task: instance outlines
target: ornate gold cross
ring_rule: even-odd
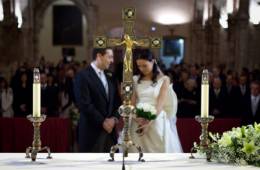
[[[131,38],[132,39],[136,41],[142,42],[142,46],[140,47],[147,48],[160,48],[161,46],[161,37],[156,37],[144,38],[136,39],[134,33],[134,21],[136,17],[136,12],[135,8],[124,8],[122,11],[123,26],[124,30],[124,34],[126,34],[130,36]],[[108,38],[104,36],[96,36],[94,39],[94,47],[97,48],[102,48],[118,46],[116,44],[120,42],[121,42],[121,38]]]
[[[122,12],[124,35],[123,40],[120,38],[108,38],[105,36],[96,36],[94,39],[94,48],[100,48],[113,47],[117,46],[124,45],[126,46],[124,58],[123,73],[123,88],[122,90],[124,98],[124,101],[128,103],[131,98],[132,94],[133,74],[133,61],[132,50],[134,46],[138,46],[144,48],[161,48],[161,37],[138,38],[135,37],[134,32],[134,21],[136,17],[136,12],[135,8],[128,7],[123,9]]]
[[[139,161],[145,161],[142,159],[143,155],[142,148],[138,146],[132,141],[131,142],[130,131],[131,126],[130,124],[132,117],[135,113],[135,107],[131,104],[131,99],[133,92],[133,61],[132,50],[134,46],[138,46],[144,48],[161,48],[161,37],[141,38],[137,39],[134,35],[133,26],[134,28],[134,20],[136,16],[136,10],[133,8],[124,8],[122,12],[123,25],[124,29],[124,34],[123,39],[115,38],[108,38],[104,36],[99,36],[95,37],[94,42],[94,48],[100,48],[113,47],[118,46],[125,45],[125,51],[123,69],[123,81],[122,85],[123,105],[120,106],[119,111],[120,115],[122,116],[124,121],[123,134],[123,139],[122,143],[112,146],[110,153],[111,161],[114,161],[114,153],[121,147],[123,151],[123,159],[128,156],[128,151],[130,147],[135,147],[139,153]],[[123,163],[124,165],[124,160]]]

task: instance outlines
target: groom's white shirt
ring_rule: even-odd
[[[108,87],[108,83],[106,77],[104,73],[104,70],[99,69],[93,61],[91,64],[91,66],[94,70],[98,76],[102,83],[105,89],[107,97],[108,95],[109,92],[107,91],[109,90]]]

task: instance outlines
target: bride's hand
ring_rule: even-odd
[[[149,120],[142,118],[135,118],[134,120],[136,121],[139,126],[141,126],[145,125],[149,123]]]
[[[146,132],[147,134],[147,130],[148,131],[150,126],[152,123],[152,121],[150,121],[146,120],[149,122],[143,125],[138,127],[136,131],[137,133],[138,131],[138,135],[141,136],[143,136]]]

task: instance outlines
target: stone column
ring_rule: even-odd
[[[206,50],[207,62],[209,62],[216,65],[219,64],[220,64],[219,56],[219,52],[220,48],[219,49],[220,37],[220,26],[219,21],[220,15],[220,11],[216,6],[213,2],[213,4],[209,4],[213,6],[212,11],[212,16],[206,23],[205,29],[206,39]]]
[[[236,48],[237,44],[236,37],[236,22],[237,24],[236,16],[237,18],[236,13],[231,13],[233,14],[229,14],[228,19],[228,27],[227,34],[228,50],[228,67],[232,69],[234,69],[236,64]]]
[[[88,26],[87,33],[87,52],[88,56],[86,56],[86,59],[88,63],[90,63],[92,59],[93,40],[93,39],[96,34],[98,19],[99,19],[98,14],[98,7],[95,5],[90,3],[87,7],[87,11],[86,15],[87,21],[88,22],[87,25]]]
[[[236,45],[235,49],[236,59],[235,67],[240,70],[242,67],[247,66],[248,66],[248,53],[249,45],[248,47],[249,42],[249,38],[248,40],[249,34],[249,0],[240,0],[239,8],[237,16],[236,33]]]
[[[4,19],[3,22],[0,23],[0,38],[1,36],[0,42],[1,40],[0,47],[0,57],[1,55],[0,61],[6,64],[10,63],[11,61],[15,59],[17,60],[22,56],[19,56],[23,53],[20,53],[21,49],[19,48],[20,38],[21,33],[18,29],[18,24],[17,19],[14,14],[14,13],[11,12],[11,6],[12,4],[10,0],[8,0],[3,2],[4,15]]]
[[[192,56],[185,56],[188,58],[184,60],[191,63],[205,63],[204,46],[204,39],[203,20],[203,14],[204,4],[204,0],[195,0],[194,7],[194,16],[193,21],[191,25],[191,49],[192,51],[190,55]]]
[[[33,52],[34,46],[33,40],[34,36],[33,31],[34,31],[33,20],[34,16],[33,9],[34,0],[28,0],[28,5],[26,8],[23,12],[23,16],[24,20],[23,25],[21,29],[22,29],[23,38],[23,46],[24,52],[23,54],[25,58],[23,58],[31,63],[35,63],[36,61],[34,57],[35,57]]]

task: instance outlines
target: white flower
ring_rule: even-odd
[[[145,103],[143,106],[143,110],[146,112],[149,112],[151,109],[150,105]]]
[[[234,136],[240,139],[241,137],[242,139],[242,133],[241,128],[236,128],[234,131]]]
[[[142,109],[146,112],[151,112],[154,116],[156,114],[156,110],[154,106],[147,103],[138,103],[137,106],[138,109]]]
[[[139,109],[142,109],[143,107],[143,103],[138,103],[136,107]]]
[[[223,136],[222,137],[218,142],[219,145],[225,147],[230,146],[232,143],[231,136],[227,133],[223,133]]]
[[[156,115],[156,111],[155,107],[152,107],[151,110],[152,115]]]

